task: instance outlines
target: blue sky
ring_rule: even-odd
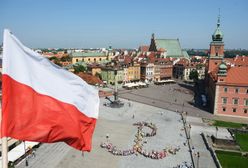
[[[181,0],[34,0],[0,0],[0,42],[2,42],[2,33],[4,28],[8,28],[26,45],[33,48],[60,47],[77,47],[81,48],[98,47],[107,47],[111,45],[115,48],[136,48],[141,45],[150,43],[151,34],[154,33],[156,38],[179,38],[182,48],[209,48],[209,44],[211,40],[211,36],[216,27],[218,12],[219,7],[221,11],[221,28],[224,34],[225,47],[230,49],[237,48],[248,49],[248,1],[246,0]]]

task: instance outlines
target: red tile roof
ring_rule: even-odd
[[[183,58],[182,58],[175,64],[186,66],[190,63],[189,62],[187,59]]]
[[[124,63],[126,64],[130,64],[132,61],[132,57],[127,55],[124,57]]]
[[[225,60],[227,63],[234,64],[236,66],[248,66],[248,56],[237,56],[233,58],[225,58]]]
[[[139,49],[139,51],[144,52],[148,52],[149,50],[149,46],[143,45],[145,46],[140,46]]]
[[[247,76],[248,71],[248,67],[231,67],[229,70],[228,68],[226,80],[226,84],[245,85],[248,86],[248,74]]]
[[[94,85],[99,84],[103,84],[103,83],[98,77],[94,76],[91,75],[86,73],[81,72],[80,71],[77,75],[89,84]]]

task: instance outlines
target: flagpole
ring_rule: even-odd
[[[2,140],[2,168],[8,168],[8,148],[7,137],[3,137]]]
[[[2,139],[2,168],[8,168],[8,148],[7,137],[2,137],[1,141]],[[2,111],[0,107],[0,119],[2,123]],[[2,130],[1,131],[2,133]]]

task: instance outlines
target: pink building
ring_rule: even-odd
[[[232,60],[228,59],[224,59],[224,48],[223,35],[219,28],[220,24],[219,19],[218,20],[217,28],[212,37],[213,40],[210,44],[210,53],[206,70],[206,88],[210,106],[210,110],[216,115],[230,116],[237,117],[248,117],[248,74],[247,76],[248,70],[248,63],[247,59],[243,57],[241,58],[236,58]]]
[[[226,63],[222,63],[219,67],[219,70],[217,74],[217,78],[216,78],[214,87],[215,89],[213,109],[214,114],[218,115],[241,116],[248,117],[248,77],[247,73],[248,71],[248,67],[229,67],[229,68],[224,64]]]

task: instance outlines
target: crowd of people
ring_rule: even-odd
[[[174,168],[193,168],[193,167],[192,163],[189,163],[185,161],[183,163],[179,164],[178,165],[173,167]]]
[[[102,148],[106,148],[108,151],[109,152],[113,154],[113,155],[126,156],[134,154],[138,155],[139,154],[143,155],[145,157],[153,159],[161,159],[165,158],[168,154],[172,154],[175,155],[180,149],[180,147],[172,148],[166,148],[159,151],[154,150],[150,151],[145,150],[143,147],[147,142],[148,141],[144,140],[144,137],[151,137],[156,135],[157,133],[157,128],[155,124],[146,122],[136,122],[138,123],[134,123],[133,125],[138,127],[138,130],[135,136],[136,137],[134,141],[135,142],[132,149],[122,150],[116,149],[118,148],[111,143],[105,142],[106,143],[101,143],[100,145]],[[151,129],[151,132],[144,132],[142,128],[147,127]]]

